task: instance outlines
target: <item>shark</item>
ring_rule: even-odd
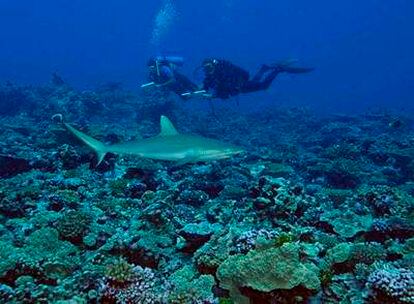
[[[214,139],[200,136],[180,133],[166,116],[161,116],[160,121],[160,133],[156,136],[135,141],[107,145],[96,139],[76,129],[68,123],[62,122],[66,129],[95,152],[98,160],[97,167],[102,161],[107,153],[130,155],[156,160],[171,161],[178,165],[190,163],[204,162],[229,158],[235,155],[244,152],[242,148]]]

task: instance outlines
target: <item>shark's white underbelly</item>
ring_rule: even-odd
[[[119,148],[111,149],[110,153],[111,152],[118,154],[122,154],[133,155],[144,158],[156,159],[157,160],[177,161],[182,160],[191,156],[191,151],[181,150],[176,151],[172,152],[171,151],[167,152],[163,151],[154,151],[151,149],[130,149],[122,147],[123,148]]]
[[[188,157],[186,154],[187,153],[143,153],[138,155],[141,157],[150,158],[152,159],[161,160],[176,161],[184,159]]]

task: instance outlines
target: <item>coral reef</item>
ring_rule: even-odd
[[[333,115],[321,118],[300,108],[266,109],[261,112],[242,114],[223,105],[214,115],[186,104],[179,106],[167,93],[160,90],[148,90],[137,95],[127,91],[115,83],[103,85],[94,90],[77,91],[56,74],[50,84],[38,87],[0,86],[0,106],[10,100],[11,107],[3,107],[0,116],[0,303],[133,303],[188,304],[246,303],[257,304],[288,303],[413,303],[414,233],[414,175],[413,130],[407,122],[397,129],[390,127],[396,116],[385,113],[370,113],[348,116]],[[221,139],[245,147],[246,153],[226,160],[177,166],[173,164],[125,156],[108,155],[101,166],[95,167],[96,157],[66,132],[51,116],[61,112],[65,119],[103,142],[112,143],[157,135],[159,114],[170,114],[182,131]],[[410,119],[400,115],[402,122]]]
[[[279,248],[274,248],[261,251],[251,251],[245,255],[234,255],[223,262],[218,269],[217,276],[220,282],[220,286],[230,291],[230,295],[235,302],[240,304],[249,303],[248,298],[243,296],[239,290],[243,287],[248,287],[256,291],[266,292],[270,292],[277,289],[292,289],[300,286],[312,291],[317,291],[320,287],[320,282],[318,276],[319,270],[315,265],[309,262],[302,262],[299,257],[300,247],[295,244],[286,244]],[[296,296],[293,291],[291,297]]]

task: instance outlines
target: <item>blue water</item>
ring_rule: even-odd
[[[0,303],[97,303],[221,304],[414,303],[414,0],[209,0],[128,0],[0,0]],[[254,74],[261,65],[296,59],[299,67],[314,67],[312,73],[281,73],[267,90],[224,99],[180,98],[183,80],[177,73],[170,82],[151,78],[157,85],[141,88],[149,79],[147,61],[157,55],[183,56],[185,64],[177,69],[198,84],[203,84],[201,64],[206,57],[224,58]],[[248,80],[229,92],[239,93],[259,84]],[[279,66],[267,70],[270,76],[284,70]],[[228,76],[226,84],[235,84]]]
[[[376,108],[413,109],[414,27],[414,2],[409,0],[322,1],[292,0],[279,1],[229,0],[198,1],[182,0],[170,1],[174,8],[176,15],[167,27],[157,44],[151,43],[155,17],[166,2],[161,1],[55,0],[31,1],[1,0],[0,5],[0,81],[10,80],[17,83],[43,83],[48,81],[52,72],[57,71],[70,83],[77,87],[93,87],[100,83],[108,81],[119,81],[138,91],[138,84],[145,82],[146,73],[145,64],[149,56],[156,54],[173,54],[185,56],[186,60],[184,71],[190,75],[205,57],[214,56],[228,59],[252,71],[261,64],[287,58],[295,58],[317,69],[313,74],[297,77],[281,77],[267,92],[241,97],[240,104],[249,104],[251,100],[286,105],[307,105],[321,110],[338,111]]]

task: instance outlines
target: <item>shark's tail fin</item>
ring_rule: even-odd
[[[107,152],[108,152],[106,146],[101,142],[95,139],[76,129],[67,123],[63,123],[64,126],[74,135],[92,149],[96,152],[98,160],[97,167],[102,162]]]

